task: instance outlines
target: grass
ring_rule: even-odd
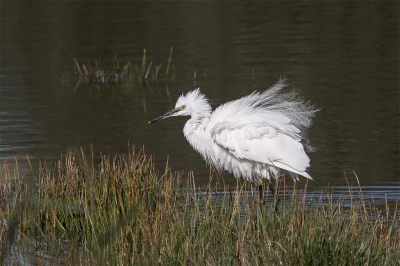
[[[90,85],[95,84],[113,84],[121,82],[132,82],[136,79],[137,83],[142,83],[150,80],[158,82],[160,80],[167,80],[172,58],[173,47],[171,47],[165,77],[160,77],[160,71],[162,64],[155,65],[155,69],[151,70],[152,62],[147,66],[146,49],[144,49],[140,72],[137,64],[133,65],[129,60],[121,69],[119,60],[117,60],[117,56],[115,53],[112,69],[111,67],[105,68],[101,66],[101,61],[97,60],[94,63],[94,68],[91,64],[88,60],[85,64],[79,64],[77,58],[73,58],[74,73],[72,76],[69,72],[65,71],[61,74],[62,82],[65,83],[71,81],[76,81],[75,90],[81,83]],[[173,73],[170,78],[174,81],[175,75],[175,66],[173,63]]]
[[[332,191],[326,191],[317,197],[306,197],[306,190],[287,190],[278,212],[274,212],[274,203],[259,203],[258,186],[239,180],[236,187],[230,188],[215,176],[207,186],[202,188],[195,184],[193,174],[184,179],[181,173],[172,173],[167,165],[163,174],[156,171],[152,157],[133,149],[127,154],[119,154],[113,157],[103,155],[98,165],[88,162],[83,154],[67,152],[55,165],[43,164],[35,175],[35,187],[28,186],[23,177],[12,179],[19,175],[17,167],[5,162],[1,173],[0,194],[0,238],[1,262],[6,265],[25,263],[33,264],[100,265],[400,265],[400,230],[397,210],[387,210],[385,217],[371,203],[363,201],[361,188],[350,189],[350,204],[344,205],[343,199],[333,200]]]
[[[168,61],[166,69],[165,76],[162,76],[161,71],[162,63],[155,64],[152,70],[153,62],[147,63],[146,48],[143,52],[142,62],[138,68],[138,64],[134,65],[129,61],[122,67],[115,53],[113,65],[105,68],[101,65],[101,61],[96,60],[93,65],[88,61],[84,64],[79,64],[77,59],[73,58],[74,73],[70,74],[67,70],[61,74],[61,83],[64,85],[72,85],[73,93],[81,97],[93,97],[97,100],[106,99],[113,101],[115,99],[120,102],[127,99],[133,99],[137,102],[140,95],[142,102],[144,112],[147,112],[147,96],[148,90],[152,95],[157,93],[161,97],[163,97],[161,92],[158,88],[157,84],[165,82],[165,95],[170,102],[172,102],[168,85],[168,80],[171,80],[174,85],[175,81],[175,64],[172,62],[172,71],[170,71],[172,58],[173,47],[171,47]],[[156,85],[154,93],[151,86]]]

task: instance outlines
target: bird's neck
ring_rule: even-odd
[[[201,115],[194,114],[186,123],[183,131],[186,138],[193,148],[198,152],[205,158],[207,157],[207,147],[206,143],[209,143],[208,139],[211,137],[206,132],[206,128],[210,120],[210,114],[199,116]]]

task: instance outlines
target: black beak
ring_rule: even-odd
[[[180,109],[176,108],[175,108],[161,116],[147,123],[153,123],[167,118],[171,116],[175,113],[181,111]]]

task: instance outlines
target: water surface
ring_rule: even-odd
[[[311,163],[310,174],[322,189],[333,185],[344,190],[347,186],[346,174],[351,184],[356,184],[353,171],[357,174],[363,188],[371,197],[380,198],[379,204],[384,204],[385,194],[392,203],[400,198],[399,161],[399,2],[332,2],[326,3],[306,2],[224,3],[144,2],[140,3],[2,2],[1,17],[1,128],[0,159],[18,160],[21,173],[29,173],[28,155],[34,167],[41,160],[56,161],[65,150],[82,148],[87,155],[110,154],[127,151],[129,145],[135,145],[138,149],[144,145],[146,152],[155,154],[157,166],[163,170],[167,159],[174,171],[193,171],[198,184],[205,184],[208,180],[209,170],[203,160],[184,139],[182,131],[186,118],[175,118],[149,125],[147,122],[169,110],[181,94],[199,87],[212,103],[214,108],[221,103],[239,98],[257,90],[266,90],[283,75],[291,80],[293,85],[320,110],[309,133],[309,139],[318,150],[310,155]],[[81,84],[76,88],[76,81],[62,81],[61,74],[66,71],[74,75],[73,56],[81,63],[94,65],[97,59],[105,69],[112,69],[115,52],[122,67],[128,61],[140,66],[144,48],[147,48],[147,61],[162,65],[160,72],[165,73],[171,45],[176,72],[173,82],[171,69],[168,81],[149,82],[144,91],[137,82],[128,90],[120,84],[93,86]],[[235,184],[235,178],[225,172],[225,182]]]

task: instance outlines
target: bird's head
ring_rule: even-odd
[[[147,123],[153,123],[164,119],[169,117],[178,116],[195,116],[193,115],[208,116],[211,112],[211,107],[208,102],[207,98],[201,93],[199,88],[189,92],[185,95],[182,94],[178,99],[176,103],[175,108],[171,110],[163,115]]]

